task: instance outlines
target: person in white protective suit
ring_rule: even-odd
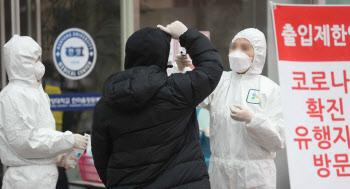
[[[45,69],[44,65],[39,61],[41,54],[41,48],[32,38],[15,35],[4,46],[4,56],[5,64],[9,80],[9,84],[0,92],[0,152],[1,162],[8,167],[3,179],[3,189],[55,189],[58,176],[57,165],[68,168],[72,168],[65,164],[65,153],[70,152],[73,148],[85,149],[87,144],[88,138],[68,131],[64,133],[55,131],[55,121],[50,109],[50,104],[48,96],[43,90],[41,83],[41,79],[44,75]]]
[[[285,137],[281,103],[280,90],[279,86],[269,79],[261,75],[265,61],[266,55],[266,42],[264,34],[256,29],[250,28],[242,31],[237,34],[232,41],[229,52],[229,60],[232,71],[223,73],[221,80],[214,92],[203,102],[198,106],[210,110],[210,146],[212,154],[210,159],[209,170],[211,185],[213,189],[276,189],[276,170],[274,160],[277,152],[285,147]],[[180,68],[190,65],[189,61],[184,57],[177,56],[176,62]]]

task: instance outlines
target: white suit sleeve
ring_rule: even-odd
[[[255,114],[255,116],[250,123],[246,125],[246,130],[248,134],[256,143],[260,145],[267,150],[271,152],[275,152],[280,150],[285,147],[285,142],[284,121],[282,111],[281,100],[279,88],[275,89],[271,95],[266,98],[268,100],[264,109],[264,114]]]
[[[7,97],[1,101],[0,108],[0,112],[1,126],[6,136],[8,143],[13,150],[19,155],[24,158],[44,158],[53,157],[63,153],[67,152],[73,148],[74,144],[74,137],[72,133],[68,131],[64,133],[56,131],[52,129],[46,128],[37,128],[36,126],[35,103],[25,100],[20,100],[19,102],[15,102],[12,98]],[[27,103],[24,107],[23,103]],[[31,109],[31,111],[27,110]]]

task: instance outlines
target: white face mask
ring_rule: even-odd
[[[45,66],[39,61],[40,62],[36,62],[34,65],[35,76],[38,81],[41,80],[45,73]]]
[[[248,70],[252,65],[252,58],[250,57],[246,54],[238,50],[235,51],[229,54],[229,58],[230,68],[234,71],[238,73],[242,73]]]

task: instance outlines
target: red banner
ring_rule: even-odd
[[[279,60],[296,61],[350,61],[350,6],[292,6],[276,5],[276,9],[273,10],[276,33],[278,51],[279,53]]]

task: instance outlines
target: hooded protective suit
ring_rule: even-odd
[[[34,40],[29,37],[22,37],[15,35],[4,45],[5,64],[9,80],[9,84],[0,92],[0,153],[1,161],[4,165],[9,166],[4,176],[2,189],[54,189],[56,185],[58,174],[56,164],[56,156],[72,149],[74,144],[74,138],[71,132],[62,133],[55,130],[55,121],[50,109],[50,102],[40,83],[35,79],[34,65],[36,61],[41,55],[41,48]]]
[[[209,166],[209,172],[212,189],[272,189],[276,188],[276,171],[274,162],[275,152],[285,147],[285,138],[279,86],[269,79],[261,75],[265,60],[266,52],[266,41],[263,33],[256,29],[246,29],[237,34],[234,38],[232,42],[239,38],[244,38],[250,41],[254,49],[255,54],[252,66],[246,74],[238,74],[234,72],[224,72],[216,90],[199,106],[210,110],[210,145],[212,153]],[[233,120],[230,116],[230,106],[236,104],[241,105],[250,109],[255,115],[249,124]]]

